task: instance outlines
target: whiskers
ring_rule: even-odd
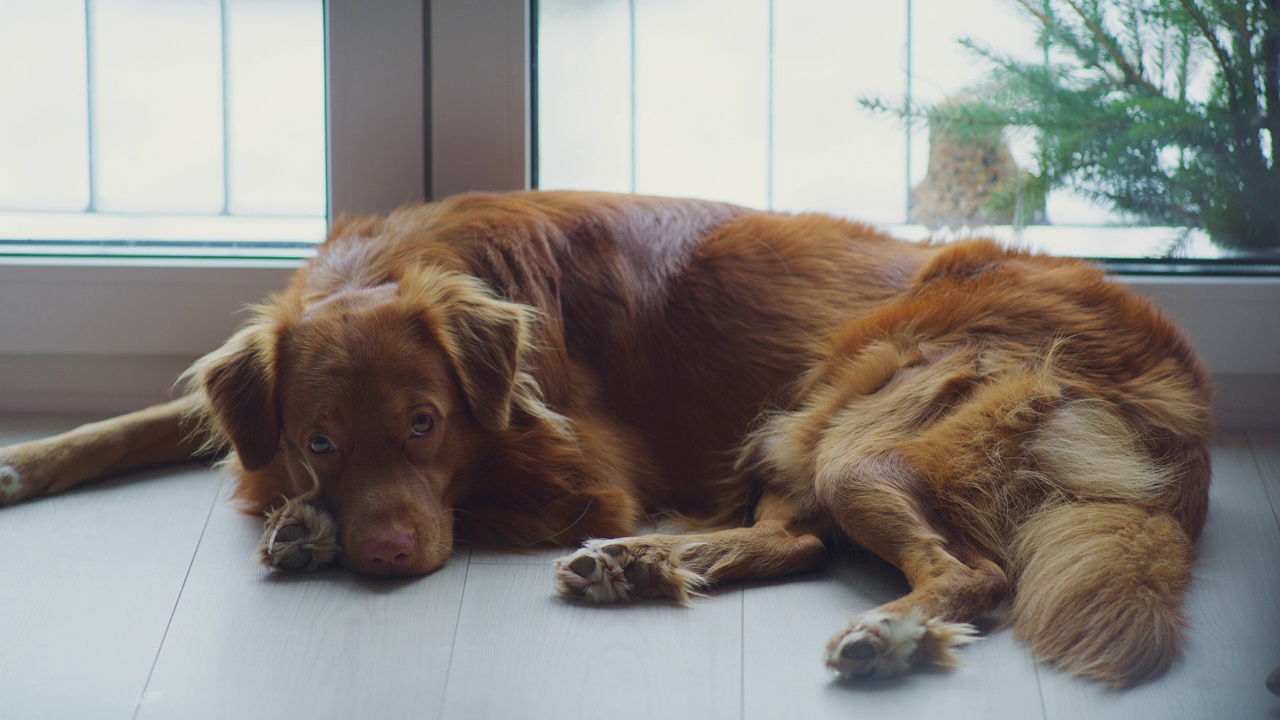
[[[522,549],[548,541],[568,531],[577,525],[587,514],[594,502],[594,496],[588,500],[583,510],[577,518],[564,528],[536,541],[519,544]]]
[[[453,516],[464,515],[468,516],[485,525],[483,517],[471,511],[455,507],[445,509],[439,512],[439,516]],[[453,546],[451,551],[451,555],[456,555],[459,551],[461,546],[470,546],[474,544],[472,540],[464,537],[460,537],[455,533],[451,533]],[[439,546],[443,543],[437,543]]]

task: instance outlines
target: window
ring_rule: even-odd
[[[554,86],[536,103],[530,81],[538,78],[531,50],[539,8],[554,8],[554,0],[431,0],[323,0],[324,60],[329,208],[333,214],[385,212],[399,204],[471,190],[506,190],[529,186],[532,150],[531,119],[541,114],[543,186],[553,186],[549,165],[567,156],[605,155],[617,151],[593,139],[609,119],[599,114],[577,128],[580,145],[567,133],[553,146],[555,129],[538,109],[555,102]],[[245,317],[236,310],[285,285],[299,258],[94,257],[87,248],[72,257],[0,251],[0,411],[121,412],[166,398],[173,378],[195,357],[218,346]],[[1280,314],[1280,277],[1223,277],[1215,264],[1210,275],[1191,277],[1167,274],[1125,278],[1168,310],[1189,331],[1218,381],[1217,407],[1223,422],[1275,422],[1275,408],[1280,407]],[[873,179],[905,208],[905,134],[892,120],[865,117],[869,130],[886,134],[902,164]],[[579,95],[595,101],[570,107],[592,114],[602,104],[620,105],[612,88],[583,81]],[[883,70],[906,72],[902,45],[865,56]],[[628,35],[611,34],[592,41],[596,47],[630,46]],[[599,58],[585,54],[571,69],[589,78],[592,64],[605,68]],[[47,3],[0,0],[0,13]],[[233,18],[239,4],[264,5],[276,0],[228,0]],[[788,191],[774,180],[774,202],[779,208]],[[801,8],[815,0],[789,0],[774,7]],[[5,64],[0,71],[0,89],[12,81]],[[563,183],[587,187],[594,181],[584,176]],[[581,6],[611,5],[617,14],[618,0],[601,0]],[[775,139],[789,120],[775,115]],[[829,196],[815,183],[814,205]],[[629,108],[614,124],[630,128]],[[821,105],[800,119],[820,119]],[[630,158],[630,136],[623,136],[624,157]],[[183,222],[200,222],[200,215],[181,215]],[[631,6],[613,18],[629,21]],[[757,7],[745,0],[730,9]],[[913,164],[928,155],[913,150]],[[786,27],[773,28],[776,43]],[[635,0],[639,6],[667,0]],[[842,189],[831,197],[857,195]],[[720,192],[710,186],[693,194]],[[690,106],[689,117],[706,111]],[[775,87],[774,105],[784,91]]]
[[[538,185],[716,198],[753,207],[792,211],[824,211],[887,225],[905,236],[922,237],[939,228],[944,236],[978,231],[1057,253],[1126,261],[1129,271],[1147,269],[1150,258],[1163,261],[1158,266],[1217,272],[1256,270],[1276,260],[1277,254],[1242,252],[1217,245],[1204,231],[1144,221],[1062,187],[1049,193],[1042,207],[1027,193],[999,198],[992,185],[1043,173],[1035,131],[1006,131],[987,142],[959,141],[918,121],[913,128],[899,118],[867,107],[868,100],[904,109],[964,101],[973,96],[992,75],[993,64],[960,44],[962,37],[1028,63],[1067,65],[1070,55],[1058,45],[1042,46],[1034,16],[1003,0],[915,0],[904,3],[857,3],[835,0],[541,0],[537,3]],[[1187,80],[1193,99],[1206,97],[1216,76],[1203,38],[1189,36],[1196,50]],[[1107,16],[1109,31],[1124,43],[1128,29],[1115,14]],[[1267,132],[1260,137],[1268,167],[1273,164]],[[1067,4],[1033,1],[1029,9]]]
[[[0,3],[0,142],[0,254],[296,256],[324,237],[326,221],[323,3],[319,0],[6,0]]]
[[[232,206],[224,216],[215,208],[167,210],[177,229],[144,234],[158,212],[119,212],[131,225],[115,234],[84,230],[93,239],[78,248],[60,233],[7,242],[0,252],[0,412],[119,413],[168,398],[174,379],[194,358],[219,346],[245,318],[243,307],[282,287],[325,228],[323,196],[317,213]],[[232,45],[242,5],[252,14],[301,6],[314,10],[307,42],[317,50],[305,71],[322,83],[317,119],[323,140],[315,155],[320,167],[307,172],[313,187],[328,188],[328,208],[335,213],[377,213],[424,197],[425,119],[425,8],[421,0],[314,0],[276,5],[277,0],[229,0],[224,4],[204,0],[158,1],[153,4],[210,6],[229,19],[226,41]],[[13,32],[8,13],[43,7],[45,1],[0,0],[0,33],[38,36],[48,43],[64,18],[86,17],[84,1],[62,5],[65,13]],[[0,207],[0,223],[22,211],[96,221],[85,197],[83,205]],[[26,70],[31,58],[4,55],[0,73],[0,122],[8,121],[16,68]],[[287,225],[302,219],[315,231],[267,248],[260,241],[272,217]],[[71,120],[87,133],[87,96]],[[194,233],[197,244],[171,244],[178,230]],[[288,33],[271,29],[273,48],[287,47]],[[254,224],[235,240],[227,241],[235,224]],[[0,145],[0,173],[5,172],[10,145]],[[89,26],[95,7],[114,0],[88,0]],[[86,38],[80,37],[81,57],[88,57]],[[234,105],[235,91],[228,85],[228,108]],[[159,235],[163,247],[148,246]],[[208,164],[218,174],[221,162]]]

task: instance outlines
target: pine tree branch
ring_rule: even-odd
[[[977,137],[995,127],[1030,128],[1036,131],[1040,172],[1035,179],[1045,187],[1074,187],[1106,205],[1149,222],[1205,227],[1216,241],[1228,247],[1269,247],[1280,237],[1280,35],[1280,0],[1015,0],[1044,41],[1069,56],[1060,63],[1026,62],[967,39],[964,44],[993,65],[992,76],[964,103],[927,109],[928,120]],[[1197,101],[1187,86],[1203,52],[1215,78],[1211,97]],[[1272,157],[1267,157],[1263,131],[1270,133]],[[916,108],[910,108],[914,120],[924,119]],[[885,113],[890,107],[863,102]]]
[[[1253,34],[1248,13],[1245,9],[1235,17],[1234,39],[1236,50],[1236,55],[1239,59],[1240,65],[1240,74],[1243,80],[1240,84],[1242,95],[1241,103],[1247,111],[1251,112],[1258,107],[1258,103],[1255,68],[1252,48]]]
[[[1263,67],[1264,126],[1268,129],[1272,148],[1271,174],[1277,188],[1280,188],[1280,164],[1278,160],[1280,140],[1280,0],[1266,0],[1262,24],[1263,39],[1261,45],[1261,59]]]
[[[1265,121],[1260,104],[1257,69],[1254,62],[1253,47],[1254,35],[1249,3],[1243,2],[1227,11],[1223,10],[1223,17],[1229,20],[1239,69],[1238,85],[1241,96],[1241,112],[1234,115],[1232,119],[1240,146],[1238,150],[1238,163],[1241,177],[1246,186],[1261,187],[1267,185],[1268,166],[1259,138],[1260,124]]]
[[[1074,0],[1064,0],[1079,16],[1095,39],[1105,48],[1129,84],[1141,88],[1146,92],[1152,95],[1161,95],[1160,90],[1152,85],[1142,74],[1133,68],[1115,42],[1089,13]]]
[[[1204,14],[1193,0],[1179,0],[1181,4],[1206,40],[1217,58],[1222,72],[1222,76],[1227,85],[1228,103],[1233,115],[1240,115],[1240,98],[1234,75],[1232,63],[1226,49],[1222,46]]]
[[[1222,71],[1221,75],[1226,86],[1228,106],[1230,110],[1228,122],[1239,148],[1235,155],[1235,165],[1243,175],[1255,177],[1266,173],[1266,163],[1257,139],[1257,129],[1252,119],[1258,110],[1252,54],[1248,37],[1247,8],[1240,13],[1231,13],[1219,3],[1213,3],[1219,14],[1225,21],[1230,15],[1235,22],[1233,38],[1238,54],[1242,55],[1243,68],[1236,66],[1212,29],[1206,16],[1191,0],[1179,0],[1209,43],[1219,61]],[[1248,86],[1247,94],[1243,91],[1242,86]]]
[[[1047,38],[1050,42],[1055,39],[1068,46],[1082,63],[1099,71],[1114,85],[1119,85],[1121,81],[1112,74],[1108,68],[1100,64],[1096,57],[1097,53],[1085,47],[1079,39],[1068,29],[1059,25],[1054,17],[1038,7],[1043,2],[1033,2],[1033,0],[1016,0],[1024,9],[1041,23],[1047,34]]]
[[[1145,49],[1143,43],[1142,21],[1139,8],[1134,0],[1128,0],[1127,7],[1133,35],[1133,46],[1136,63],[1136,73],[1141,77],[1146,78],[1146,70],[1144,66]]]
[[[1192,43],[1191,36],[1187,33],[1180,33],[1178,49],[1178,70],[1177,74],[1178,86],[1178,99],[1180,103],[1186,103],[1189,83],[1192,52]]]

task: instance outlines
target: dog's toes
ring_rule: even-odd
[[[643,598],[669,598],[686,605],[710,584],[706,577],[682,565],[683,552],[690,546],[679,546],[671,553],[642,544],[631,546],[619,541],[591,540],[575,553],[556,561],[556,586],[562,596],[599,603],[630,602]]]
[[[308,532],[306,527],[300,524],[292,524],[279,528],[275,534],[273,546],[277,545],[281,546],[281,550],[273,554],[272,560],[274,565],[282,569],[292,571],[300,571],[312,560],[312,553],[298,543],[306,538]]]
[[[848,629],[832,638],[828,645],[826,656],[826,665],[842,678],[885,677],[897,674],[907,669],[918,638],[907,634],[890,633],[888,625],[880,618],[869,618],[865,616],[852,622]]]
[[[276,542],[285,543],[296,542],[306,537],[307,533],[306,527],[300,524],[289,524],[278,529],[275,535]]]
[[[935,618],[924,619],[922,613],[913,611],[905,615],[891,612],[871,611],[855,619],[846,630],[834,636],[828,644],[826,654],[826,665],[843,678],[890,677],[904,672],[913,665],[928,662],[946,665],[959,664],[953,649],[977,640],[975,628],[970,624],[945,622]]]
[[[572,555],[556,560],[556,586],[559,593],[564,596],[600,603],[629,602],[636,599],[633,587],[626,577],[629,563],[624,562],[625,554],[606,550],[599,541],[590,541]],[[613,550],[616,544],[607,547]]]
[[[264,535],[254,556],[263,564],[274,569],[290,572],[311,572],[332,561],[339,550],[336,535],[336,528],[330,515],[318,506],[293,501],[289,501],[283,506],[268,514],[264,526]]]
[[[293,572],[301,571],[312,561],[312,554],[304,549],[297,549],[292,552],[281,554],[273,558],[273,565],[281,569]]]

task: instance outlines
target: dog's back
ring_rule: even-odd
[[[720,497],[713,480],[725,476],[735,448],[762,409],[790,404],[798,375],[819,360],[822,343],[840,324],[899,294],[935,250],[891,238],[869,226],[821,215],[797,216],[756,212],[732,205],[704,201],[573,192],[462,195],[431,205],[407,208],[384,218],[340,223],[322,254],[294,281],[296,292],[322,294],[354,278],[395,279],[402,268],[429,262],[480,277],[506,298],[538,308],[549,320],[538,328],[544,360],[538,366],[540,390],[555,408],[570,404],[572,386],[597,386],[611,415],[639,433],[658,465],[657,484],[643,489],[652,506],[694,513],[716,512]]]

